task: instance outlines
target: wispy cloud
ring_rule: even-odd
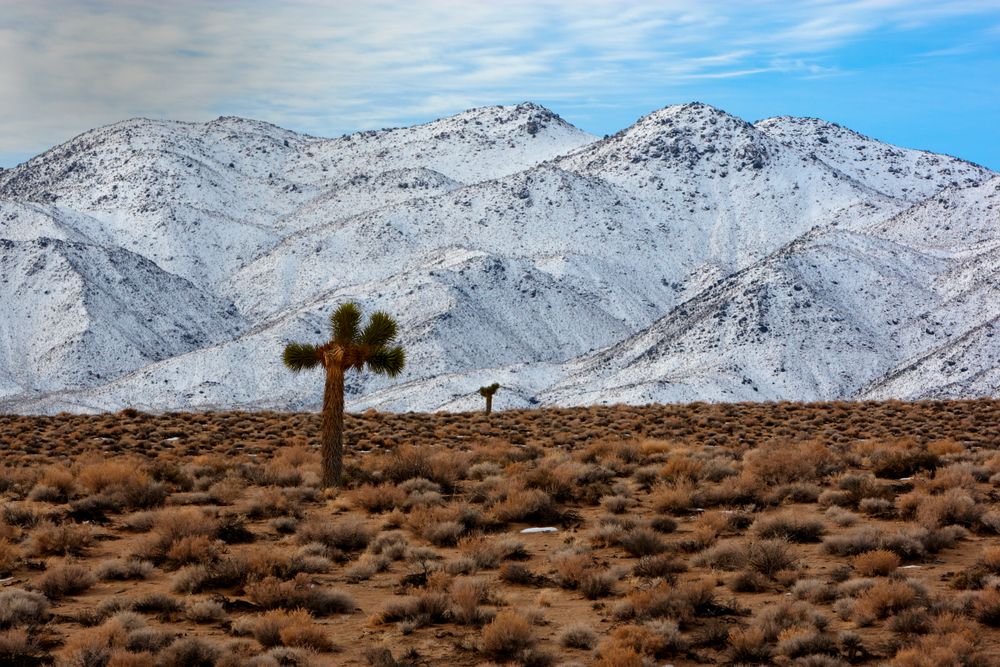
[[[717,3],[689,0],[613,2],[609,0],[487,0],[345,1],[297,0],[285,2],[106,0],[23,2],[0,0],[0,156],[26,155],[89,128],[136,115],[202,120],[224,113],[248,115],[322,135],[425,120],[472,106],[533,99],[560,100],[586,117],[605,107],[644,103],[654,91],[687,90],[698,82],[775,75],[804,79],[843,73],[835,54],[848,44],[880,33],[911,30],[952,17],[998,14],[996,1],[880,0],[779,2],[768,0]]]

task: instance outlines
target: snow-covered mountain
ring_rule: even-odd
[[[255,121],[227,117],[203,124],[134,120],[91,131],[0,175],[0,311],[0,409],[21,412],[239,407],[303,408],[318,405],[321,381],[287,373],[278,356],[285,341],[323,339],[329,311],[347,298],[397,314],[410,362],[397,380],[351,376],[348,407],[422,410],[475,408],[480,386],[498,380],[497,406],[689,400],[747,400],[996,395],[1000,392],[1000,308],[995,277],[1000,263],[1000,176],[957,158],[894,147],[824,121],[782,117],[750,123],[698,102],[657,110],[618,134],[598,140],[535,104],[475,109],[428,124],[321,140]]]

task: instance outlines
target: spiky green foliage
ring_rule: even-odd
[[[388,314],[381,311],[377,311],[372,314],[367,325],[361,334],[359,342],[364,345],[372,347],[382,347],[390,345],[395,339],[397,334],[397,325],[394,319]]]
[[[483,397],[492,396],[496,393],[496,391],[502,386],[498,383],[493,383],[493,384],[479,388],[479,392]]]
[[[352,302],[348,302],[340,306],[330,316],[331,327],[334,341],[343,344],[353,343],[357,339],[360,321],[362,316],[361,311],[357,304]]]
[[[376,373],[386,375],[390,377],[395,377],[401,373],[405,365],[405,352],[399,345],[392,348],[379,348],[373,351],[369,356],[367,362],[368,368]]]
[[[293,343],[286,345],[283,355],[283,359],[286,366],[294,372],[298,372],[304,369],[310,369],[315,367],[320,364],[320,359],[316,345]]]

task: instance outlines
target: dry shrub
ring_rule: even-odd
[[[971,494],[963,489],[953,488],[940,495],[924,497],[919,503],[916,510],[916,516],[919,523],[925,527],[932,528],[955,524],[966,526],[972,526],[976,525],[985,508],[978,504]]]
[[[5,576],[16,570],[22,559],[22,553],[20,547],[7,539],[3,538],[0,541],[0,576]]]
[[[462,539],[458,545],[463,554],[472,558],[477,567],[485,569],[496,568],[503,560],[524,560],[530,557],[523,541],[510,537],[489,538],[481,536],[471,536]]]
[[[901,612],[910,608],[918,602],[918,592],[906,582],[887,580],[880,580],[872,586],[863,591],[857,596],[853,609],[854,619],[860,626],[869,625],[875,620],[885,619],[888,615]]]
[[[385,603],[381,612],[369,618],[369,623],[376,625],[392,622],[400,622],[400,627],[410,631],[417,628],[444,622],[450,618],[451,608],[451,601],[447,591],[432,589],[423,591],[418,595],[404,596],[391,599]]]
[[[861,512],[868,516],[888,519],[893,517],[897,511],[894,504],[891,500],[884,498],[873,498],[869,497],[860,501],[858,508]]]
[[[454,622],[463,625],[477,625],[485,621],[485,616],[478,606],[487,600],[488,592],[487,584],[484,580],[476,579],[459,579],[452,584],[450,591],[452,605],[451,616]]]
[[[68,563],[49,568],[38,581],[38,587],[49,599],[54,600],[70,595],[76,595],[89,589],[97,580],[87,567],[78,563]]]
[[[453,492],[457,482],[465,478],[471,460],[467,452],[443,451],[432,453],[425,449],[407,445],[395,448],[388,457],[376,457],[369,459],[370,469],[380,470],[385,479],[398,484],[410,479],[422,478],[435,482],[447,493]]]
[[[781,601],[776,604],[770,605],[759,612],[754,620],[754,626],[761,629],[767,641],[775,641],[785,631],[795,628],[813,631],[821,631],[825,630],[829,622],[826,616],[809,604],[801,601]]]
[[[797,443],[773,442],[745,453],[742,476],[763,487],[818,479],[834,472],[839,464],[836,458],[821,441],[806,441]]]
[[[936,440],[927,444],[927,451],[936,456],[944,456],[956,454],[960,454],[965,452],[965,446],[953,439],[948,439]]]
[[[702,462],[688,456],[680,455],[671,457],[660,469],[660,473],[663,479],[669,482],[675,482],[686,481],[694,483],[702,480],[702,472],[703,466]]]
[[[594,664],[595,667],[644,667],[645,663],[643,656],[632,648],[615,644],[611,644],[606,649],[601,651],[597,661]]]
[[[93,542],[93,531],[91,527],[72,523],[57,524],[48,520],[40,521],[31,533],[28,543],[28,549],[33,555],[40,556],[53,555],[72,556],[81,556]]]
[[[66,503],[75,491],[76,485],[73,473],[64,466],[56,465],[46,467],[33,487],[28,497],[34,501],[58,503]]]
[[[221,556],[222,550],[219,542],[205,535],[187,535],[172,543],[166,553],[166,561],[174,567],[194,563],[205,563],[216,560]]]
[[[607,496],[601,499],[601,507],[612,514],[623,514],[633,507],[638,503],[632,498],[621,495]]]
[[[759,517],[753,524],[752,529],[757,537],[766,539],[779,538],[799,543],[819,542],[825,529],[822,521],[796,511],[787,511],[779,514]]]
[[[666,550],[667,546],[659,534],[650,528],[638,527],[626,532],[619,538],[618,542],[627,553],[634,557],[640,557],[660,554]]]
[[[334,644],[329,638],[323,626],[317,624],[305,610],[284,611],[276,610],[262,615],[253,623],[252,634],[262,646],[269,648],[276,646],[294,646],[322,652],[334,651]]]
[[[254,488],[239,506],[238,512],[250,520],[257,520],[265,518],[290,517],[297,518],[301,513],[301,509],[297,500],[292,498],[285,490],[276,487]]]
[[[981,591],[973,603],[972,614],[979,622],[992,627],[1000,626],[1000,590],[993,588]]]
[[[965,623],[960,621],[956,623],[949,623],[952,627],[936,628],[934,632],[917,639],[913,645],[905,647],[898,651],[890,664],[894,667],[924,667],[961,666],[975,667],[989,665],[979,653],[976,632]]]
[[[527,567],[519,563],[506,563],[500,567],[498,575],[499,580],[512,585],[534,586],[540,584],[544,581],[544,577],[537,575]]]
[[[553,580],[559,587],[567,589],[577,589],[585,578],[596,568],[591,556],[585,553],[567,552],[553,554],[551,561],[553,568]]]
[[[166,561],[171,547],[185,538],[200,536],[208,538],[217,536],[219,529],[219,523],[214,517],[200,509],[188,507],[168,508],[156,512],[149,518],[151,532],[135,549],[133,557],[150,560],[155,563],[162,563]]]
[[[692,561],[695,566],[727,571],[738,570],[746,565],[746,550],[744,546],[731,542],[727,542],[715,546],[697,555]]]
[[[695,504],[696,487],[690,482],[671,485],[661,484],[653,488],[650,495],[650,501],[655,512],[667,514],[681,514],[690,510]]]
[[[179,570],[172,580],[172,591],[180,593],[198,593],[208,589],[232,587],[242,584],[254,576],[263,576],[273,573],[276,567],[261,567],[261,564],[251,564],[245,556],[237,554],[221,558],[217,560],[191,565]]]
[[[855,557],[853,561],[853,568],[862,576],[870,577],[873,576],[887,576],[895,571],[900,563],[900,559],[898,555],[890,551],[878,550],[866,552]]]
[[[880,443],[871,451],[868,457],[868,465],[876,477],[895,479],[912,476],[921,471],[928,470],[932,471],[939,465],[939,457],[929,451],[913,438],[901,438]]]
[[[612,595],[618,578],[612,572],[600,571],[592,571],[585,574],[578,586],[579,591],[589,600],[594,600]]]
[[[559,519],[560,515],[551,497],[544,491],[537,489],[514,489],[504,499],[492,508],[492,514],[495,520],[501,523],[522,522],[548,522]]]
[[[772,650],[763,629],[757,627],[745,628],[735,628],[729,631],[728,640],[729,648],[728,655],[731,661],[735,663],[758,664],[762,663],[771,664]]]
[[[134,559],[114,559],[102,561],[95,570],[96,577],[103,581],[115,580],[119,581],[145,579],[151,575],[155,567],[151,562]]]
[[[357,507],[371,513],[383,513],[403,506],[407,499],[407,491],[394,484],[384,484],[377,486],[366,484],[352,491],[349,497],[352,503]]]
[[[753,593],[765,591],[770,588],[771,582],[765,577],[759,573],[751,570],[746,570],[735,575],[729,582],[729,587],[733,592],[742,593]]]
[[[989,546],[984,548],[976,563],[993,574],[1000,574],[1000,545],[995,546]]]
[[[201,638],[193,637],[183,637],[178,639],[162,651],[157,657],[157,667],[210,667],[215,664],[220,654],[218,647]]]
[[[306,574],[298,574],[294,580],[282,582],[275,577],[269,577],[247,586],[247,593],[251,600],[265,609],[284,609],[289,610],[304,609],[316,615],[325,615],[354,612],[356,605],[354,599],[347,593],[333,589],[322,587],[314,583]]]
[[[167,495],[165,484],[155,481],[142,469],[140,460],[108,460],[85,465],[79,473],[79,482],[88,492],[105,497],[114,508],[144,509],[162,504]]]
[[[372,554],[384,556],[394,561],[405,558],[408,547],[407,539],[401,531],[387,531],[379,534],[368,544],[368,551]]]
[[[781,655],[794,659],[799,658],[795,665],[807,665],[811,667],[837,667],[848,664],[841,660],[830,657],[839,653],[839,648],[835,637],[831,633],[804,628],[791,628],[780,632],[778,639],[777,652]],[[807,659],[811,657],[816,659]]]
[[[223,621],[226,617],[226,613],[223,605],[219,602],[215,600],[200,600],[191,604],[187,610],[187,617],[191,620],[197,623],[213,623]]]
[[[300,524],[296,532],[296,539],[300,544],[319,543],[331,548],[344,552],[357,551],[366,548],[372,538],[372,532],[363,521],[352,518],[348,518],[333,522],[328,519],[318,517]]]
[[[686,649],[687,643],[681,634],[676,622],[668,620],[654,622],[646,626],[634,625],[626,625],[615,629],[607,640],[603,642],[599,650],[600,655],[613,655],[620,652],[624,649],[629,649],[641,655],[655,657],[663,657],[675,655]]]
[[[648,578],[663,578],[672,579],[675,575],[686,571],[687,567],[684,562],[669,554],[659,554],[659,555],[643,557],[639,561],[633,568],[633,575],[637,577]]]
[[[597,644],[597,634],[588,626],[578,624],[566,628],[559,636],[559,644],[565,648],[570,648],[586,650],[592,649]]]
[[[667,582],[662,582],[648,589],[632,590],[626,598],[615,607],[614,613],[617,620],[641,620],[661,618],[669,618],[684,623],[701,614],[714,613],[718,608],[714,598],[715,582],[714,578],[702,578],[675,587]]]
[[[0,664],[9,665],[19,665],[40,664],[45,653],[34,635],[30,634],[23,628],[14,628],[0,631]]]
[[[49,615],[49,602],[43,594],[16,588],[5,588],[0,591],[0,630],[12,627],[39,625],[47,622]]]
[[[500,612],[492,622],[485,626],[482,632],[481,647],[484,654],[493,659],[504,660],[517,659],[533,648],[537,642],[537,638],[530,622],[516,612],[508,609]]]

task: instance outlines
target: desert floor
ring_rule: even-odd
[[[318,415],[260,412],[143,414],[131,410],[99,416],[0,417],[0,665],[469,665],[492,664],[617,666],[722,664],[877,665],[1000,665],[1000,400],[946,402],[617,406],[454,414],[364,414],[347,416],[347,484],[339,491],[319,489]],[[529,527],[551,527],[551,532],[521,533]]]

